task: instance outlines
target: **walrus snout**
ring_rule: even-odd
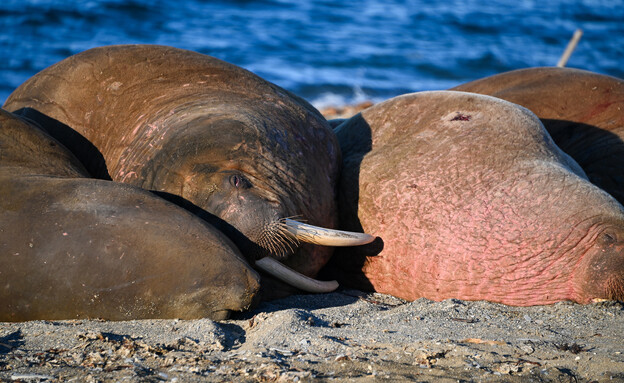
[[[368,234],[329,229],[300,222],[291,218],[282,218],[283,214],[282,204],[262,198],[247,179],[237,173],[232,173],[227,179],[227,184],[234,189],[241,189],[226,194],[221,191],[220,202],[214,204],[215,196],[213,192],[213,202],[210,206],[215,214],[199,214],[205,219],[220,229],[236,244],[247,261],[276,278],[290,285],[307,292],[322,293],[335,290],[338,286],[337,281],[321,281],[313,279],[292,268],[281,263],[302,250],[305,257],[311,255],[300,247],[302,242],[325,246],[357,246],[372,242],[376,238]],[[221,202],[227,194],[228,203]]]
[[[222,219],[230,224],[246,238],[240,238],[235,241],[241,248],[247,259],[256,260],[269,256],[279,259],[286,259],[297,251],[301,242],[333,247],[338,246],[357,246],[372,242],[375,238],[368,234],[343,231],[307,224],[286,216],[289,214],[283,212],[289,208],[280,203],[265,197],[261,191],[257,190],[249,179],[236,171],[224,177],[224,183],[231,189],[221,192],[220,197],[213,193],[211,200],[220,200],[219,204],[212,202],[208,208]],[[227,199],[227,203],[222,202]]]
[[[376,238],[367,234],[343,231],[324,228],[303,223],[289,218],[279,220],[279,236],[286,236],[291,243],[298,245],[300,241],[311,243],[318,245],[333,246],[357,246],[366,244],[371,242]],[[277,261],[272,256],[266,256],[256,261],[255,266],[286,283],[307,292],[320,293],[330,292],[334,290],[339,286],[337,281],[321,281],[310,278],[300,273]]]
[[[624,228],[620,229],[608,228],[598,235],[594,244],[590,250],[586,253],[584,258],[577,268],[579,271],[577,282],[577,287],[580,296],[579,300],[588,303],[595,300],[624,300]]]
[[[304,223],[288,218],[277,218],[276,211],[271,212],[275,217],[267,220],[266,217],[272,215],[259,207],[263,205],[256,202],[256,207],[252,209],[241,209],[234,204],[230,204],[222,217],[218,218],[217,226],[231,238],[237,245],[246,259],[260,269],[287,284],[307,292],[316,293],[324,293],[334,291],[338,286],[337,281],[322,281],[311,278],[287,266],[281,262],[300,251],[300,242],[305,242],[325,246],[358,246],[372,242],[376,238],[368,234],[329,229]],[[243,199],[249,201],[251,197]],[[265,208],[271,204],[266,203]]]
[[[368,234],[343,231],[325,228],[304,223],[291,218],[283,218],[280,204],[264,200],[253,192],[250,185],[245,191],[241,191],[233,201],[228,204],[226,209],[221,212],[221,218],[234,229],[234,241],[240,248],[245,257],[257,267],[278,279],[290,285],[307,292],[323,293],[335,290],[338,286],[337,281],[321,281],[313,279],[280,262],[303,250],[305,256],[310,254],[299,247],[302,242],[331,247],[340,246],[357,246],[372,242],[376,238]],[[235,176],[231,178],[233,186],[245,181]]]

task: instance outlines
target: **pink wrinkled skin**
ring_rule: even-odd
[[[361,229],[384,240],[384,249],[378,256],[367,256],[361,248],[334,256],[334,265],[343,277],[342,282],[412,300],[423,297],[435,300],[449,299],[486,300],[521,306],[544,304],[565,300],[587,303],[597,298],[621,300],[624,296],[624,260],[622,245],[624,237],[624,209],[614,198],[588,181],[582,169],[556,146],[538,119],[527,109],[492,97],[460,92],[424,92],[398,97],[372,107],[339,126],[336,131],[343,149],[344,165],[340,188],[341,223],[345,229]]]

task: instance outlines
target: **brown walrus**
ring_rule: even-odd
[[[624,80],[583,70],[568,68],[545,67],[522,69],[495,75],[461,85],[452,89],[490,95],[521,105],[529,109],[538,116],[559,147],[579,163],[591,181],[614,196],[620,203],[624,203]]]
[[[90,178],[78,160],[63,146],[33,125],[19,119],[6,111],[0,110],[0,321],[19,321],[39,319],[103,318],[113,320],[152,318],[200,318],[225,319],[230,310],[240,311],[248,308],[259,289],[259,276],[248,265],[229,239],[197,217],[177,206],[134,186]]]
[[[535,115],[525,108],[493,97],[453,91],[438,91],[399,96],[371,107],[338,126],[336,130],[342,148],[344,166],[339,189],[341,220],[346,229],[363,229],[384,239],[385,247],[377,257],[368,257],[358,248],[350,249],[351,256],[334,256],[329,265],[342,282],[412,300],[421,297],[437,300],[451,298],[492,301],[521,306],[552,303],[563,300],[587,303],[595,299],[624,299],[624,208],[606,192],[590,183],[577,163],[558,148]]]
[[[340,163],[339,147],[331,128],[317,110],[303,100],[243,69],[206,55],[170,47],[147,45],[127,45],[95,48],[70,57],[40,72],[14,91],[7,100],[5,108],[40,123],[57,139],[75,153],[93,175],[160,192],[214,224],[232,239],[251,263],[266,256],[258,265],[275,257],[306,276],[314,276],[330,257],[332,248],[299,244],[304,241],[326,245],[353,244],[370,241],[371,237],[301,225],[293,217],[305,220],[308,224],[331,228],[336,226],[336,185]],[[315,291],[326,291],[336,287],[334,282],[325,287]]]

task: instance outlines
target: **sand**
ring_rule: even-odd
[[[143,381],[200,382],[242,381],[253,382],[339,381],[498,382],[532,381],[541,382],[624,382],[624,303],[610,302],[582,305],[564,302],[552,305],[520,308],[491,303],[454,300],[435,302],[423,299],[407,302],[387,295],[341,289],[335,293],[316,295],[300,295],[262,304],[251,312],[237,314],[230,320],[219,322],[208,320],[150,320],[117,322],[89,320],[0,323],[0,380],[31,382],[56,381],[104,382],[113,381]]]

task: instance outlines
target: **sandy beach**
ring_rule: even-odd
[[[386,295],[341,289],[335,293],[316,295],[300,295],[262,304],[254,310],[222,322],[207,320],[152,320],[119,322],[88,320],[62,321],[40,321],[0,324],[0,381],[15,382],[110,382],[131,381],[212,382],[231,381],[264,382],[331,381],[508,382],[524,381],[545,382],[624,382],[624,304],[617,302],[604,302],[582,306],[565,302],[552,305],[520,308],[491,303],[454,300],[435,302],[423,299],[407,302]]]

